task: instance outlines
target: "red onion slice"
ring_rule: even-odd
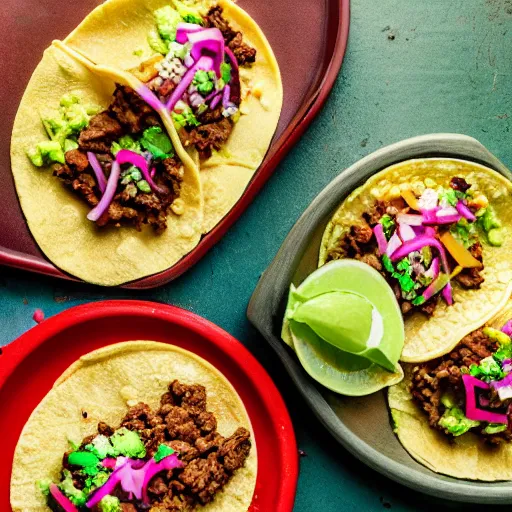
[[[386,253],[387,245],[387,241],[384,233],[383,226],[381,223],[377,223],[373,229],[373,231],[377,241],[379,253],[382,255]]]
[[[478,408],[476,402],[476,397],[475,388],[478,388],[486,390],[490,389],[490,385],[468,374],[464,374],[462,377],[466,394],[466,417],[471,420],[478,421],[485,421],[491,423],[508,424],[508,418],[506,414],[495,413]]]
[[[117,187],[120,175],[120,165],[118,161],[114,161],[111,168],[111,172],[107,182],[107,185],[104,193],[101,199],[97,205],[88,213],[87,218],[92,221],[95,222],[103,215],[110,205],[114,197]]]
[[[103,170],[96,156],[93,152],[87,152],[87,157],[90,164],[95,174],[98,186],[102,194],[104,193],[107,185],[107,181],[104,174]]]
[[[152,190],[162,194],[164,194],[168,192],[167,188],[158,186],[154,181],[149,171],[148,162],[143,156],[139,154],[129,150],[123,149],[118,152],[116,156],[116,161],[121,165],[128,163],[140,169],[145,179],[148,183]]]
[[[467,206],[463,202],[459,200],[456,206],[457,211],[461,216],[467,220],[472,222],[476,221],[476,217]]]
[[[74,505],[61,491],[56,484],[50,484],[49,489],[51,494],[57,503],[63,508],[65,512],[78,512],[78,509]]]
[[[176,42],[183,44],[187,43],[189,41],[188,34],[194,33],[202,31],[204,29],[200,25],[189,23],[180,23],[177,25],[176,38]]]

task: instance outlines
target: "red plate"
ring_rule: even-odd
[[[254,430],[258,452],[258,473],[255,493],[250,512],[292,512],[298,475],[298,455],[293,427],[282,397],[265,370],[242,344],[214,324],[188,311],[168,305],[139,301],[105,301],[72,308],[41,323],[4,348],[0,360],[0,434],[3,462],[0,466],[0,511],[10,510],[9,494],[10,474],[14,450],[21,431],[32,411],[50,389],[54,382],[66,368],[83,354],[113,343],[130,340],[147,339],[173,344],[193,352],[207,360],[223,373],[238,391],[248,411]]]
[[[241,198],[229,213],[199,244],[194,250],[168,270],[131,283],[125,287],[143,289],[159,286],[176,278],[201,259],[210,248],[218,242],[249,205],[285,155],[298,140],[323,105],[333,85],[341,66],[346,47],[349,27],[349,0],[281,0],[277,3],[271,0],[240,0],[239,4],[261,25],[275,52],[282,72],[284,91],[284,105],[279,125],[268,154]],[[9,147],[13,120],[28,79],[41,57],[42,51],[56,38],[64,38],[102,0],[83,0],[79,2],[56,0],[3,0],[0,15],[0,51],[3,57],[3,79],[0,85],[0,103],[3,109],[3,116],[0,128],[0,173],[3,207],[9,213],[0,217],[0,263],[61,278],[71,279],[46,259],[31,236],[20,208],[10,170]]]

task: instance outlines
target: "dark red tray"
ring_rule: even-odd
[[[239,201],[230,212],[199,244],[194,250],[168,270],[130,283],[125,287],[143,289],[160,286],[176,278],[201,259],[204,255],[229,229],[251,202],[286,154],[297,141],[325,102],[341,66],[346,47],[349,27],[349,0],[282,0],[277,4],[270,0],[240,0],[239,5],[248,11],[262,27],[276,54],[282,73],[284,89],[284,105],[278,129],[268,154]],[[3,185],[2,195],[4,215],[0,216],[0,263],[11,266],[66,279],[73,279],[58,269],[44,257],[30,234],[19,205],[10,169],[9,147],[13,120],[22,95],[31,74],[41,57],[42,52],[55,38],[63,38],[101,1],[95,0],[84,0],[80,2],[65,0],[4,0],[1,12],[0,50],[3,62],[3,78],[0,88],[0,103],[3,109],[3,121],[0,128],[0,179]]]
[[[67,367],[85,353],[116,342],[141,339],[171,343],[193,352],[207,360],[223,373],[239,393],[248,411],[254,430],[258,452],[258,470],[256,488],[250,512],[292,512],[298,475],[298,455],[293,427],[281,395],[264,369],[244,346],[230,335],[205,319],[183,309],[157,303],[138,301],[106,301],[75,307],[46,320],[23,335],[0,352],[0,434],[3,462],[0,466],[0,511],[10,510],[9,495],[10,474],[15,446],[24,425],[34,408],[50,389],[54,382]]]

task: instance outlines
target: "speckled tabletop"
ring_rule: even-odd
[[[329,511],[427,510],[433,508],[467,509],[471,507],[443,502],[425,497],[396,484],[365,467],[340,447],[311,415],[275,356],[247,321],[245,314],[246,305],[260,275],[274,256],[291,226],[316,194],[338,173],[365,155],[383,146],[415,135],[437,132],[465,133],[478,139],[508,166],[512,166],[511,124],[512,76],[512,0],[434,0],[424,1],[390,0],[352,0],[351,33],[342,72],[324,110],[282,164],[256,200],[227,235],[198,265],[176,281],[160,289],[144,292],[109,290],[63,282],[0,267],[0,345],[5,345],[34,325],[31,314],[40,307],[48,317],[77,304],[108,298],[133,298],[163,301],[189,309],[211,320],[234,335],[250,349],[271,374],[287,402],[295,427],[299,446],[307,454],[302,459],[295,511],[300,512]]]

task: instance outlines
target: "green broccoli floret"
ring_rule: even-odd
[[[388,240],[391,237],[393,230],[395,226],[395,223],[391,216],[387,214],[384,214],[379,221],[380,224],[382,224],[385,236]]]
[[[27,154],[29,158],[35,166],[40,167],[55,162],[63,164],[65,163],[64,152],[60,144],[55,141],[44,141],[36,144],[36,147],[28,151]]]
[[[85,446],[85,449],[92,453],[100,459],[104,459],[110,456],[114,456],[115,454],[114,450],[107,436],[101,435],[97,435],[92,441],[92,443]]]
[[[177,26],[182,20],[182,19],[178,12],[168,5],[154,11],[154,12],[158,33],[163,41],[170,42],[175,41]]]
[[[110,495],[106,495],[99,503],[99,508],[100,512],[121,512],[120,500],[116,497]]]
[[[146,454],[146,450],[142,441],[137,432],[131,431],[125,428],[121,428],[114,433],[110,438],[112,444],[116,455],[126,456],[132,458],[143,458]]]
[[[93,490],[100,487],[105,484],[109,477],[109,473],[105,471],[99,471],[96,475],[87,477],[85,481],[85,486],[84,491],[87,495]]]
[[[462,411],[462,410],[457,407],[452,408],[448,409],[447,408],[437,424],[444,428],[455,437],[462,435],[472,428],[480,425],[480,421],[474,421],[467,418]]]
[[[67,470],[64,470],[64,481],[60,482],[59,487],[64,494],[68,497],[73,504],[80,507],[86,504],[87,496],[85,492],[76,488],[74,485],[72,477],[71,472]]]
[[[203,19],[198,9],[188,6],[182,2],[178,0],[173,0],[173,4],[181,17],[185,22],[194,24],[203,25]]]

